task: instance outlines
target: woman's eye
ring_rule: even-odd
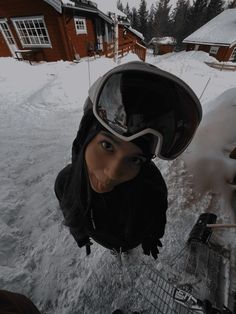
[[[131,160],[131,162],[133,165],[140,166],[144,163],[146,162],[146,158],[142,157],[132,157]]]
[[[102,148],[106,150],[107,151],[108,151],[112,152],[113,150],[113,146],[110,142],[106,141],[101,141],[101,144]]]

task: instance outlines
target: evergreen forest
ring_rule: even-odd
[[[128,2],[126,4],[121,0],[117,0],[117,8],[126,14],[130,22],[131,27],[143,34],[146,44],[154,37],[164,37],[168,36],[176,38],[176,49],[180,51],[183,47],[182,40],[206,23],[223,11],[223,10],[236,7],[236,0],[232,0],[226,4],[225,0],[193,0],[190,5],[190,0],[177,0],[176,4],[174,8],[170,5],[170,0],[161,0],[154,2],[149,10],[147,8],[147,4],[146,0],[140,0],[139,7],[137,8],[130,8]]]

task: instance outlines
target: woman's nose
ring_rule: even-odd
[[[124,175],[124,166],[122,162],[123,161],[116,160],[114,159],[108,163],[107,164],[105,168],[104,172],[107,177],[108,178],[113,181],[118,181],[122,179]]]

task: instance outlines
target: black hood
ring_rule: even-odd
[[[77,133],[76,137],[73,142],[72,149],[72,164],[74,164],[80,152],[85,149],[88,144],[103,128],[99,122],[97,120],[93,114],[93,112],[91,108],[91,102],[89,98],[87,98],[85,104],[85,105],[88,109],[84,111],[84,114],[81,120],[78,132]]]

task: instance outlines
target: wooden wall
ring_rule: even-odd
[[[233,50],[234,47],[230,48],[226,47],[220,47],[217,53],[218,54],[209,54],[214,57],[219,61],[229,61],[229,59]],[[212,45],[199,45],[198,51],[203,51],[209,53],[211,46]],[[195,44],[187,44],[186,51],[190,51],[195,49]],[[216,46],[218,45],[213,45]]]
[[[119,41],[119,45],[122,45],[130,41],[137,42],[140,44],[143,44],[141,39],[132,32],[130,31],[122,25],[119,25],[119,37],[118,35]]]
[[[9,50],[8,45],[7,45],[5,40],[2,34],[1,33],[0,31],[0,57],[11,57],[12,55],[11,56],[11,51]]]
[[[85,13],[81,13],[75,14],[77,16],[86,18],[86,20],[87,34],[76,34],[75,24],[74,22],[74,18],[71,11],[67,10],[65,17],[67,34],[68,34],[68,39],[72,48],[72,49],[75,54],[79,54],[80,57],[84,57],[88,55],[88,45],[92,42],[95,46],[96,38],[94,20],[93,16],[89,15],[86,16]]]
[[[236,46],[236,44],[234,45],[230,48],[228,49],[225,57],[228,61],[229,60],[233,51]]]
[[[73,60],[73,54],[72,47],[68,46],[67,36],[65,30],[64,22],[61,14],[60,14],[52,7],[45,2],[41,0],[0,0],[0,18],[7,18],[9,26],[19,49],[31,49],[29,48],[23,48],[21,44],[12,22],[10,18],[17,17],[38,16],[42,15],[46,24],[52,46],[52,48],[40,48],[40,52],[36,56],[36,61],[43,60],[49,61],[64,60]],[[0,56],[2,49],[2,44],[0,50]]]
[[[88,47],[91,43],[95,47],[97,42],[96,33],[96,20],[98,17],[96,14],[87,12],[80,12],[76,10],[68,9],[69,8],[64,9],[63,14],[58,13],[54,8],[42,0],[0,0],[0,18],[6,18],[11,31],[19,49],[32,49],[36,51],[33,57],[26,57],[32,60],[39,61],[43,60],[48,61],[67,60],[71,61],[75,59],[75,56],[84,57],[88,55]],[[51,42],[52,47],[35,48],[23,47],[21,44],[11,18],[18,17],[29,17],[31,16],[43,16]],[[142,44],[142,40],[130,31],[126,29],[126,36],[123,32],[124,27],[122,24],[119,28],[119,46],[130,42]],[[80,17],[86,18],[87,34],[76,34],[74,19],[74,15]],[[1,35],[0,40],[0,56],[11,56],[10,52],[5,41]],[[104,21],[101,19],[101,31],[104,37]]]
[[[161,45],[160,43],[159,48],[159,53],[160,55],[168,53],[173,52],[174,48],[174,45]]]

